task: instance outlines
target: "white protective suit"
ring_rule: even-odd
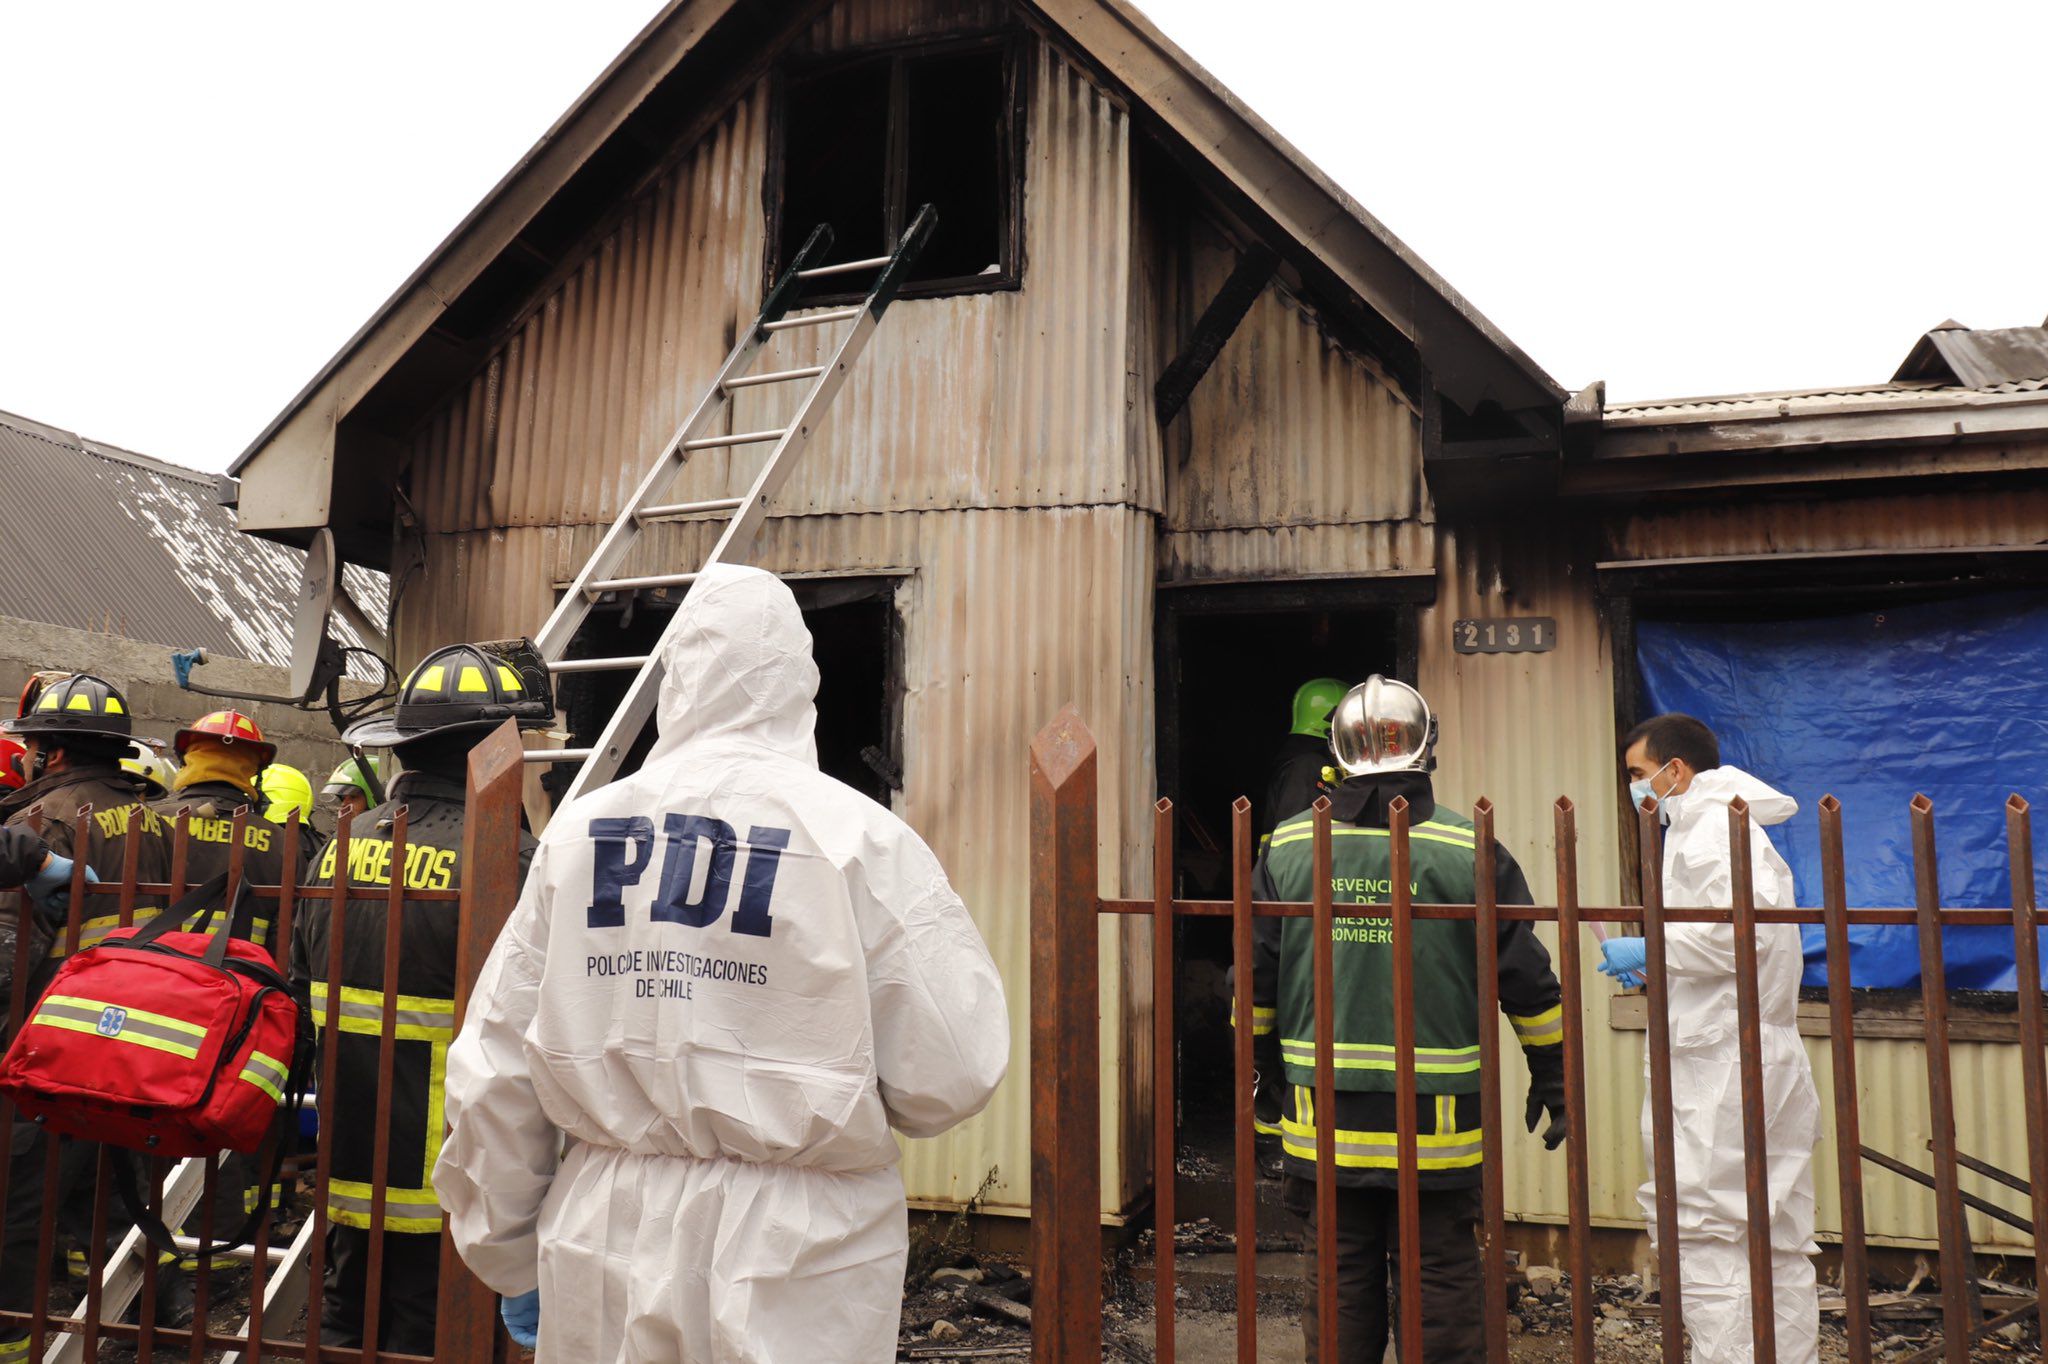
[[[897,816],[816,769],[812,642],[788,587],[761,571],[725,566],[698,580],[664,642],[657,756],[642,770],[566,805],[549,823],[516,911],[492,950],[446,1065],[448,1137],[434,1175],[450,1231],[466,1263],[500,1295],[539,1290],[541,1361],[691,1361],[703,1364],[863,1364],[895,1358],[908,1222],[894,1134],[934,1136],[983,1109],[1007,1069],[1009,1034],[1002,984],[981,938],[933,853]]]
[[[1694,1364],[1725,1364],[1753,1359],[1746,1233],[1749,1221],[1745,1176],[1733,930],[1728,925],[1670,924],[1666,934],[1683,1321],[1691,1335]],[[1799,928],[1792,925],[1762,925],[1756,934],[1775,1305],[1775,1343],[1779,1364],[1811,1364],[1818,1359],[1812,1155],[1819,1135],[1819,1099],[1795,1020],[1804,961]],[[1757,907],[1790,908],[1796,904],[1792,874],[1761,826],[1781,824],[1797,812],[1797,802],[1737,768],[1725,766],[1696,774],[1688,791],[1665,800],[1664,902],[1666,907],[1729,908],[1733,902],[1728,806],[1739,795],[1751,805],[1752,882]],[[1651,1106],[1646,1096],[1641,1131],[1651,1178],[1638,1197],[1654,1237],[1656,1233]]]

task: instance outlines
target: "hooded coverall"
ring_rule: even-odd
[[[699,578],[661,645],[660,739],[641,770],[569,803],[550,821],[520,903],[489,956],[447,1066],[449,1131],[434,1178],[451,1233],[468,1266],[501,1295],[540,1291],[539,1360],[866,1364],[894,1357],[908,1237],[895,1135],[934,1136],[981,1110],[1006,1071],[1010,1037],[1002,984],[975,927],[932,851],[893,813],[818,771],[813,736],[818,675],[807,630],[788,587],[760,571],[718,565]]]
[[[1666,927],[1666,939],[1682,1308],[1696,1364],[1728,1364],[1752,1359],[1745,1179],[1733,929],[1728,925],[1673,923]],[[1800,932],[1795,925],[1761,925],[1756,932],[1778,1364],[1817,1361],[1818,1306],[1814,1265],[1815,1192],[1811,1157],[1819,1134],[1819,1101],[1806,1052],[1796,1029],[1796,1010],[1804,963]],[[1687,792],[1664,799],[1664,907],[1730,908],[1733,894],[1727,806],[1739,794],[1750,805],[1752,880],[1757,907],[1790,908],[1796,905],[1792,873],[1763,830],[1795,815],[1798,803],[1742,770],[1725,766],[1697,773]],[[1654,1171],[1651,1102],[1646,1096],[1641,1122],[1646,1164]],[[1654,1174],[1637,1195],[1655,1238],[1656,1226]]]

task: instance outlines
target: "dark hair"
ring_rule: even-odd
[[[1640,740],[1645,741],[1648,755],[1660,765],[1674,759],[1682,760],[1696,772],[1712,770],[1721,765],[1719,742],[1713,731],[1704,722],[1685,714],[1669,713],[1654,717],[1637,725],[1625,736],[1622,746],[1624,753]]]

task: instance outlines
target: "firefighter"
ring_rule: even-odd
[[[233,817],[238,810],[249,809],[242,840],[241,874],[250,885],[267,887],[304,882],[315,844],[309,826],[299,841],[297,859],[289,868],[284,861],[284,833],[264,817],[263,773],[272,765],[277,751],[250,717],[234,710],[211,712],[176,732],[172,744],[180,763],[171,794],[152,807],[163,817],[168,837],[176,838],[178,811],[184,810],[187,848],[184,883],[194,887],[228,871],[233,851]],[[276,902],[252,897],[246,900],[233,933],[263,947],[270,947]],[[216,916],[225,909],[224,904],[214,907]]]
[[[212,711],[174,734],[172,746],[179,760],[171,794],[152,804],[163,820],[175,853],[179,813],[182,809],[187,848],[183,884],[195,887],[229,871],[234,853],[234,814],[246,808],[239,873],[245,884],[264,887],[304,883],[318,842],[310,825],[304,825],[293,862],[286,864],[284,832],[264,817],[265,775],[274,767],[275,749],[252,718],[236,710]],[[225,1237],[255,1210],[264,1182],[253,1158],[237,1155],[224,1162],[217,1180],[213,1237]],[[243,899],[232,933],[271,950],[277,902],[252,896]],[[184,1296],[192,1291],[188,1279],[161,1286],[159,1292]],[[225,892],[207,924],[209,931],[228,907]],[[195,1235],[203,1229],[196,1218],[184,1228]],[[215,1267],[228,1267],[234,1262],[217,1258]],[[195,1266],[187,1259],[180,1266],[188,1271]]]
[[[260,784],[264,802],[263,816],[271,822],[282,826],[295,810],[304,822],[309,819],[314,807],[314,796],[310,781],[304,772],[294,766],[273,761],[264,768]]]
[[[385,799],[352,821],[345,874],[355,893],[346,903],[338,1038],[322,1036],[322,1044],[337,1046],[337,1085],[331,1112],[367,1115],[376,1112],[388,896],[394,874],[413,890],[461,888],[467,756],[474,745],[510,717],[524,728],[546,728],[555,717],[545,672],[536,661],[522,667],[474,645],[459,644],[429,654],[403,682],[393,712],[352,725],[343,738],[352,746],[390,748],[402,770]],[[443,1219],[431,1175],[443,1138],[443,1075],[454,1026],[459,904],[443,898],[406,905],[397,991],[403,996],[391,1096],[379,1349],[433,1355]],[[374,1123],[357,1120],[321,1134],[332,1143],[327,1270],[320,1332],[326,1345],[361,1347],[369,1252]],[[331,902],[308,899],[293,931],[293,977],[306,986],[316,1028],[326,1028]],[[319,884],[332,884],[342,846],[338,836],[326,845],[314,875]],[[406,856],[393,866],[392,824],[401,806],[409,810]],[[521,834],[520,878],[532,859],[533,839]]]
[[[162,754],[160,740],[131,740],[128,753],[121,761],[120,766],[141,789],[143,799],[151,803],[159,801],[169,794],[175,782],[177,771],[176,763]]]
[[[1385,918],[1338,917],[1334,927],[1336,1097],[1333,1152],[1319,1152],[1314,1097],[1316,1070],[1313,928],[1310,918],[1261,919],[1254,961],[1254,998],[1264,1066],[1279,1064],[1290,1086],[1283,1111],[1284,1203],[1313,1225],[1318,1157],[1334,1162],[1337,1186],[1337,1339],[1341,1360],[1381,1360],[1389,1327],[1387,1287],[1398,1253],[1396,1070],[1391,930]],[[1471,921],[1416,920],[1412,927],[1418,1142],[1424,1356],[1431,1361],[1482,1360],[1482,1264],[1477,1245],[1482,1149],[1475,939]],[[1338,904],[1386,904],[1391,899],[1389,805],[1398,796],[1408,801],[1413,901],[1469,905],[1475,898],[1475,835],[1471,823],[1436,805],[1431,783],[1436,723],[1419,692],[1376,675],[1344,696],[1334,715],[1330,745],[1344,778],[1332,800],[1332,893]],[[1560,990],[1546,951],[1527,922],[1503,922],[1498,933],[1499,999],[1523,1047],[1532,1078],[1525,1118],[1531,1132],[1549,1112],[1543,1143],[1554,1150],[1565,1138]],[[1254,873],[1254,898],[1298,902],[1313,899],[1313,818],[1307,814],[1280,823]],[[1533,903],[1524,875],[1506,849],[1496,846],[1496,897],[1504,906]],[[1313,1259],[1303,1321],[1308,1360],[1317,1360],[1319,1333]]]
[[[1268,775],[1264,800],[1258,812],[1261,850],[1278,824],[1306,810],[1334,784],[1324,781],[1331,762],[1329,738],[1332,714],[1348,689],[1341,680],[1326,677],[1309,680],[1296,690],[1291,705],[1291,730],[1276,750]]]
[[[356,815],[382,800],[381,789],[379,785],[380,766],[374,757],[350,757],[336,767],[329,777],[320,794],[318,804],[320,809],[333,815],[336,821]]]
[[[85,860],[89,882],[119,881],[133,840],[137,880],[161,883],[169,880],[169,849],[162,821],[140,801],[141,787],[121,766],[133,736],[131,710],[121,692],[102,677],[80,674],[39,674],[24,691],[19,714],[0,728],[22,743],[22,786],[0,799],[0,823],[17,828],[40,816],[40,838],[56,856]],[[44,1205],[45,1138],[36,1125],[16,1122],[9,1157],[12,1166],[0,1258],[0,1308],[24,1312],[31,1308],[40,1219]],[[29,979],[13,981],[17,926],[14,915],[0,914],[0,978],[8,989],[42,990],[67,952],[65,917],[48,912],[35,923]],[[65,1238],[82,1246],[90,1242],[90,1186],[97,1150],[91,1143],[65,1141],[56,1196]],[[95,944],[120,922],[110,897],[101,896],[81,908],[81,947]],[[0,1328],[0,1364],[25,1356],[28,1336],[24,1328]],[[147,921],[161,906],[147,899],[137,906],[136,921]],[[179,1304],[170,1301],[158,1317],[166,1324],[178,1324]]]

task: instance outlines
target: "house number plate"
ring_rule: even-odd
[[[1481,654],[1545,652],[1555,649],[1557,642],[1557,627],[1554,619],[1545,617],[1522,618],[1472,618],[1455,620],[1453,626],[1454,651],[1461,654]]]

